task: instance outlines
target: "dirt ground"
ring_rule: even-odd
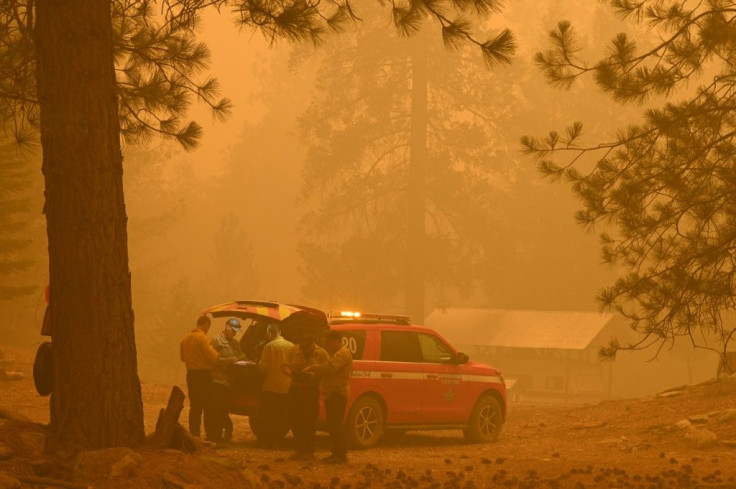
[[[0,440],[16,451],[16,456],[0,462],[0,471],[19,478],[43,475],[98,488],[174,488],[178,489],[260,487],[277,489],[294,488],[356,489],[379,488],[465,489],[482,488],[681,488],[736,489],[736,415],[722,417],[725,411],[736,408],[736,377],[678,389],[679,394],[630,400],[612,400],[593,405],[562,405],[540,406],[510,403],[506,423],[497,444],[467,444],[459,431],[419,432],[388,436],[378,448],[350,453],[348,465],[336,467],[314,462],[290,462],[290,438],[275,450],[257,449],[246,419],[234,415],[235,439],[227,448],[202,445],[193,456],[169,450],[137,449],[141,456],[121,475],[108,478],[108,471],[75,478],[72,462],[24,452],[18,441],[19,430],[43,431],[43,426],[8,422],[0,423]],[[16,368],[28,374],[21,382],[0,382],[0,407],[23,414],[38,424],[48,423],[48,399],[36,395],[30,373],[31,351],[0,347],[6,355],[17,359]],[[147,433],[152,431],[158,410],[166,404],[171,386],[144,384],[143,389]],[[689,417],[698,429],[704,428],[718,436],[715,444],[699,447],[685,436],[689,429],[674,425]],[[318,436],[319,456],[327,454],[327,436]]]

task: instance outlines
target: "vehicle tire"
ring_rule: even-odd
[[[463,432],[468,441],[476,443],[489,443],[497,440],[503,424],[503,411],[500,403],[493,395],[482,395],[476,403],[474,407],[470,418],[468,427]]]
[[[263,434],[261,430],[261,423],[257,415],[248,415],[249,425],[251,431],[257,439],[262,438]],[[284,423],[277,429],[279,430],[274,430],[274,436],[276,437],[276,441],[283,439],[288,433],[290,429],[288,423]]]
[[[380,440],[384,433],[384,413],[383,408],[377,400],[371,397],[365,396],[358,399],[353,405],[348,415],[345,425],[345,436],[352,447],[358,449],[363,449],[375,446]]]
[[[35,387],[39,395],[44,396],[50,395],[53,389],[53,350],[51,342],[43,342],[38,348],[35,356],[33,368],[33,375]]]

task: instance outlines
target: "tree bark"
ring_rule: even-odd
[[[407,258],[406,293],[406,312],[416,324],[423,324],[425,315],[426,249],[426,231],[425,226],[427,162],[428,164],[427,135],[428,118],[427,109],[427,85],[428,81],[427,64],[427,37],[420,33],[413,41],[411,60],[412,74],[411,128],[410,137],[410,156],[408,172]]]
[[[51,400],[51,435],[49,449],[79,450],[115,446],[132,446],[142,442],[144,433],[141,392],[137,371],[122,173],[122,162],[112,41],[111,4],[109,0],[36,0],[35,37],[43,167],[46,189],[46,213],[49,253],[50,311],[53,327],[54,367],[54,390]]]

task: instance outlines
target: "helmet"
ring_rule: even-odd
[[[226,325],[236,332],[240,332],[241,328],[240,321],[236,318],[230,318],[226,323]]]

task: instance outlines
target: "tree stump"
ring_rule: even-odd
[[[192,453],[196,451],[196,444],[194,439],[186,428],[177,422],[177,424],[169,447],[178,450],[188,453]]]
[[[152,444],[158,448],[175,448],[184,451],[194,451],[195,447],[194,442],[191,436],[184,427],[180,425],[178,420],[184,405],[185,393],[177,386],[173,386],[166,409],[162,409],[159,414],[154,435],[152,439]]]

